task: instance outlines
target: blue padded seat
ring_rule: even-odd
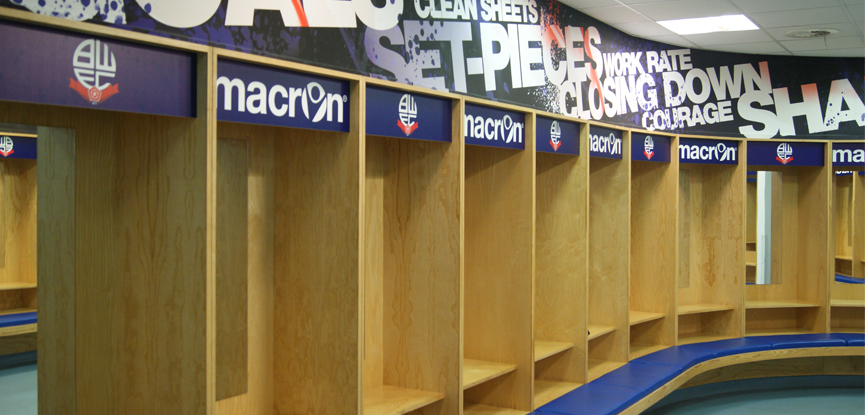
[[[554,414],[559,415],[592,415],[615,414],[622,411],[645,395],[645,391],[628,387],[600,384],[595,381],[584,385],[537,409],[533,414],[540,415]]]
[[[771,344],[773,349],[787,349],[798,348],[847,346],[846,340],[834,337],[830,334],[816,333],[814,334],[782,335],[757,337],[758,340]]]
[[[4,315],[0,315],[0,328],[6,327],[17,326],[32,324],[36,323],[36,312],[23,312],[25,313],[8,314]]]
[[[772,345],[764,341],[761,341],[759,337],[753,337],[749,338],[736,338],[703,343],[697,343],[680,347],[692,349],[708,351],[714,353],[715,357],[722,357],[731,355],[749,353],[763,351],[772,349]]]
[[[593,382],[602,385],[608,385],[621,387],[636,388],[640,393],[625,404],[630,406],[647,395],[651,392],[669,382],[683,372],[682,367],[641,363],[629,363],[597,379]]]
[[[840,283],[855,284],[865,284],[865,279],[857,278],[840,274],[835,274],[835,281]]]
[[[848,346],[865,346],[865,333],[833,333],[832,336],[838,338],[842,339],[846,341]]]
[[[716,356],[713,351],[693,348],[686,346],[674,346],[639,358],[632,361],[637,363],[673,366],[684,370],[699,363],[715,358]]]

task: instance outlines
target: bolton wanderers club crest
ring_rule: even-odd
[[[550,135],[551,139],[550,138],[550,143],[554,151],[557,151],[562,144],[560,140],[561,136],[561,128],[558,121],[553,121],[551,125]]]
[[[109,51],[108,45],[94,39],[89,39],[80,43],[73,54],[73,69],[76,79],[70,79],[70,88],[74,90],[93,105],[103,102],[119,92],[118,85],[109,83],[116,76],[117,66],[114,54]]]
[[[785,165],[789,163],[789,162],[793,160],[793,150],[791,145],[787,143],[781,143],[777,148],[776,155],[776,159],[780,162]]]
[[[651,136],[647,136],[644,141],[644,153],[647,158],[647,159],[652,160],[651,159],[654,154],[653,150],[654,146],[653,138]]]
[[[418,123],[415,121],[417,117],[417,104],[413,97],[409,94],[404,94],[400,101],[398,109],[399,117],[398,126],[405,134],[407,136],[411,135],[418,127]]]
[[[11,137],[7,136],[2,136],[4,137],[0,137],[0,153],[3,157],[7,157],[15,152],[13,150],[14,143]]]

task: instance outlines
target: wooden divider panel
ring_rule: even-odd
[[[38,259],[39,308],[38,357],[38,388],[44,392],[38,394],[38,411],[44,414],[71,415],[76,413],[76,347],[75,294],[76,282],[75,217],[76,213],[75,192],[75,131],[55,128],[40,128],[37,141],[40,160],[38,167],[39,186],[38,191],[38,249],[41,254]]]
[[[248,389],[248,254],[248,170],[247,143],[242,140],[219,139],[217,143],[216,248],[216,399],[220,400],[246,393]]]

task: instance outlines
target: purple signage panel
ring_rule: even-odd
[[[10,134],[0,133],[0,158],[37,159],[37,139],[33,137],[20,136],[15,134]]]
[[[865,167],[865,141],[860,142],[836,143],[833,144],[832,162],[834,167]]]
[[[803,142],[780,142],[776,141],[748,141],[748,165],[777,166],[824,166],[825,145],[823,143]]]
[[[671,159],[670,153],[671,141],[670,137],[666,136],[653,135],[638,133],[632,133],[631,140],[631,152],[632,160],[645,161],[662,162],[669,163]]]
[[[452,141],[451,100],[431,97],[419,94],[372,86],[368,86],[366,92],[366,133],[371,135],[448,142]]]
[[[0,56],[4,57],[0,70],[0,100],[4,100],[174,116],[195,117],[195,74],[196,62],[194,54],[159,49],[106,39],[0,21]]]
[[[217,119],[223,121],[331,131],[348,132],[350,127],[349,82],[280,69],[253,65],[229,60],[220,60],[217,65]]]
[[[622,131],[609,129],[601,127],[591,126],[589,130],[589,148],[591,157],[600,157],[622,160]]]
[[[465,107],[465,143],[469,145],[479,145],[524,150],[525,146],[525,113],[496,109],[467,103]]]
[[[679,139],[679,159],[680,163],[696,164],[706,164],[737,165],[739,161],[739,155],[738,150],[739,142],[731,140],[718,140],[687,138],[684,137]]]
[[[539,116],[536,119],[536,151],[572,155],[579,155],[579,146],[580,124]]]

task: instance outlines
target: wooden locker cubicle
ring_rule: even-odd
[[[644,315],[645,323],[631,324],[629,340],[630,348],[629,359],[635,359],[676,344],[676,280],[678,261],[677,253],[678,183],[679,170],[678,159],[671,154],[674,142],[673,137],[655,134],[646,134],[633,131],[630,133],[631,151],[630,206],[630,248],[629,307],[631,315]]]
[[[232,274],[229,270],[217,270],[216,312],[217,338],[224,332],[226,336],[216,345],[216,414],[357,413],[361,410],[361,269],[362,109],[362,86],[359,78],[271,59],[220,51],[215,71],[215,82],[218,150],[217,188],[235,189],[224,194],[235,197],[247,195],[248,203],[236,205],[233,211],[217,198],[217,232],[225,226],[246,228],[247,238],[221,238],[217,234],[217,264],[247,260],[246,267]],[[248,289],[218,290],[237,284],[238,273]],[[269,102],[256,102],[254,97],[262,97],[261,88],[268,91]],[[247,315],[246,321],[237,321],[237,315]]]
[[[458,414],[462,410],[461,353],[462,185],[462,103],[457,97],[388,82],[366,80],[365,151],[363,251],[364,265],[361,312],[363,328],[363,415],[382,415],[412,413],[428,415]]]
[[[630,270],[630,142],[628,138],[629,132],[602,127],[591,123],[588,127],[589,167],[589,235],[588,314],[588,366],[587,381],[591,381],[627,363],[630,354],[629,335],[631,326],[642,324],[655,319],[656,315],[630,312],[628,299]]]
[[[4,38],[11,39],[1,54],[18,58],[4,64],[5,70],[25,61],[52,69],[45,71],[19,71],[4,74],[8,86],[0,106],[0,123],[37,127],[38,166],[20,171],[36,177],[37,221],[35,236],[39,256],[35,259],[38,305],[38,406],[41,414],[141,414],[164,413],[205,414],[212,405],[212,373],[208,372],[213,343],[207,336],[212,328],[207,300],[212,284],[213,265],[208,259],[209,231],[212,139],[208,111],[211,61],[206,47],[97,26],[66,21],[3,8],[0,12],[0,25]],[[73,70],[73,59],[58,61],[55,56],[76,57],[75,49],[117,56],[115,71],[87,90]],[[173,79],[166,84],[156,80],[158,73]],[[132,54],[142,60],[134,63],[126,58]]]
[[[36,143],[37,131],[35,127],[8,125],[0,125],[0,204],[0,270],[0,315],[12,315],[37,311],[37,237],[36,233],[37,215],[37,174]],[[10,354],[36,350],[37,338],[37,323],[0,328],[0,356]]]
[[[675,145],[679,166],[679,197],[678,201],[679,221],[679,264],[676,285],[677,289],[678,345],[744,336],[745,239],[745,178],[744,141],[680,136]]]
[[[746,335],[762,335],[784,333],[827,333],[829,320],[827,283],[834,254],[829,232],[832,216],[829,210],[832,183],[831,152],[826,142],[748,140],[747,145],[748,170],[781,172],[780,178],[773,176],[771,262],[771,284],[749,284],[746,288]],[[780,210],[775,209],[780,202]]]
[[[533,298],[534,188],[535,141],[534,114],[515,107],[499,105],[493,106],[488,102],[466,99],[464,133],[465,139],[464,236],[465,258],[463,284],[464,288],[463,365],[464,414],[476,414],[500,408],[528,411],[533,410],[534,354],[532,311]]]
[[[587,183],[588,166],[587,127],[564,118],[536,115],[536,190],[534,312],[535,371],[534,392],[534,408],[539,407],[586,383],[587,324],[585,316],[587,311],[588,240],[587,227],[588,188]]]
[[[865,332],[865,284],[861,283],[865,275],[865,143],[857,142],[833,142],[832,147],[833,183],[832,200],[833,204],[834,258],[834,272],[830,272],[829,279],[830,291],[830,331],[835,332]]]

